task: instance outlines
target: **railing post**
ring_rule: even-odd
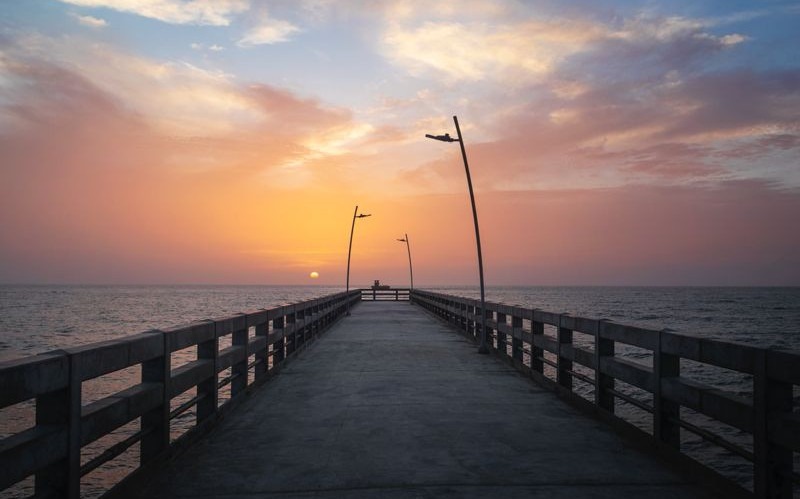
[[[537,313],[537,309],[532,309],[532,314],[531,327],[532,331],[531,354],[531,370],[543,375],[544,369],[544,361],[543,363],[544,352],[543,348],[536,346],[537,339],[543,339],[544,335],[544,323],[536,320]]]
[[[321,324],[322,318],[320,312],[320,306],[318,301],[315,301],[313,305],[309,309],[308,318],[311,322],[309,328],[309,336],[313,338],[319,335],[321,331]]]
[[[507,356],[507,341],[506,334],[500,331],[501,324],[506,324],[506,313],[496,312],[496,325],[497,345],[497,349],[503,356]]]
[[[238,314],[237,324],[232,333],[232,346],[239,346],[243,348],[245,352],[244,358],[232,365],[231,374],[232,378],[231,385],[231,400],[246,389],[248,378],[248,364],[249,356],[247,351],[248,341],[248,330],[245,314]]]
[[[466,333],[472,338],[476,338],[476,323],[477,313],[476,307],[474,303],[468,303],[466,311],[467,315],[467,322]],[[472,315],[473,320],[469,320],[469,315]]]
[[[793,451],[770,439],[769,427],[780,413],[788,414],[792,412],[793,398],[793,385],[769,377],[768,368],[769,351],[759,350],[756,354],[756,361],[753,382],[754,407],[755,411],[755,423],[753,438],[755,460],[754,465],[754,486],[756,498],[789,499],[793,496],[792,474],[793,462]]]
[[[295,306],[287,306],[287,312],[285,317],[286,321],[286,329],[291,329],[291,331],[286,338],[286,356],[288,357],[297,350],[297,339],[296,316]]]
[[[512,356],[514,363],[517,367],[521,366],[523,362],[523,341],[521,336],[523,325],[523,318],[512,314]]]
[[[493,329],[488,325],[488,321],[492,320],[494,317],[494,312],[488,309],[482,310],[482,314],[483,314],[486,320],[487,324],[485,328],[485,332],[482,331],[483,328],[482,323],[478,325],[479,333],[483,332],[482,333],[486,335],[486,341],[487,345],[490,350],[495,348],[495,341],[494,336],[492,333]],[[480,342],[480,333],[477,338]]]
[[[268,343],[265,342],[265,348],[259,348],[255,353],[255,359],[254,374],[256,383],[266,376],[268,369],[267,351],[269,347]],[[268,340],[269,328],[269,324],[268,320],[263,320],[265,321],[255,324],[255,335],[257,338],[264,337]]]
[[[557,343],[558,347],[557,358],[557,364],[558,368],[556,373],[557,383],[561,386],[566,388],[571,391],[573,386],[573,380],[570,372],[573,368],[573,361],[562,354],[563,345],[571,345],[573,338],[573,331],[565,327],[563,316],[568,314],[561,314],[559,317],[559,325],[557,331]]]
[[[36,397],[36,426],[59,426],[66,429],[67,447],[67,452],[63,459],[59,460],[37,472],[35,476],[35,487],[36,495],[46,496],[48,492],[52,492],[55,496],[71,499],[80,499],[80,433],[81,397],[81,381],[77,364],[77,357],[63,352],[68,357],[69,371],[69,381],[66,388],[40,395]]]
[[[163,347],[162,355],[149,360],[142,363],[141,377],[142,383],[156,383],[161,385],[161,404],[141,417],[141,429],[145,433],[141,441],[140,454],[140,464],[144,465],[169,447],[170,431],[170,388],[171,356],[167,334],[161,331],[152,331],[152,334],[160,335]]]
[[[680,360],[678,356],[663,353],[663,331],[659,331],[658,340],[653,356],[653,367],[656,379],[654,397],[653,427],[654,437],[661,442],[676,450],[680,450],[680,426],[674,422],[680,419],[680,405],[664,398],[662,392],[665,379],[680,376]]]
[[[299,311],[296,306],[295,311],[295,316],[296,320],[295,325],[295,333],[294,335],[296,343],[295,350],[304,346],[306,338],[307,332],[307,327],[305,319],[306,309],[306,305],[303,305]]]
[[[601,408],[611,413],[615,412],[615,403],[613,394],[607,390],[613,389],[615,384],[613,377],[602,373],[601,365],[604,357],[613,357],[615,348],[614,341],[609,339],[603,338],[602,334],[605,328],[606,319],[600,319],[598,322],[598,329],[595,338],[595,404]]]
[[[213,375],[197,385],[197,394],[200,399],[197,405],[197,411],[196,418],[198,424],[213,416],[217,410],[218,402],[218,338],[216,334],[216,325],[212,322],[211,324],[215,332],[212,339],[197,344],[197,356],[198,360],[208,360],[212,362],[213,368]]]
[[[285,357],[285,344],[286,340],[283,335],[285,327],[284,316],[283,314],[273,319],[273,332],[282,337],[272,344],[273,352],[273,368],[277,368],[283,361]]]

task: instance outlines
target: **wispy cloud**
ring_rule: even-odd
[[[409,69],[412,73],[421,75],[427,70],[433,70],[453,80],[526,80],[552,72],[559,61],[582,48],[603,34],[596,26],[578,22],[552,23],[534,21],[513,25],[495,26],[489,23],[431,22],[411,27],[396,24],[390,25],[383,38],[383,47],[390,60]]]
[[[214,52],[220,52],[224,50],[224,47],[216,44],[214,44],[207,46],[205,44],[197,42],[190,43],[190,48],[197,51],[202,51],[206,50]]]
[[[717,47],[733,46],[746,40],[745,36],[735,33],[717,36],[706,31],[708,23],[701,20],[679,17],[654,17],[638,16],[627,20],[619,27],[579,18],[517,21],[504,11],[499,11],[500,19],[462,20],[456,10],[451,19],[413,23],[389,21],[382,37],[382,49],[389,60],[418,76],[440,76],[453,81],[501,81],[508,85],[519,85],[538,80],[553,73],[572,56],[587,52],[596,53],[595,44],[618,40],[636,46],[673,43],[676,39],[693,40],[695,44]]]
[[[257,26],[249,30],[237,43],[241,47],[251,47],[259,45],[274,44],[289,41],[292,35],[299,32],[300,28],[287,21],[278,19],[266,18]]]
[[[108,24],[107,21],[101,18],[90,16],[84,16],[73,13],[72,16],[82,25],[87,26],[93,28],[103,28],[109,25]]]
[[[340,154],[344,143],[353,139],[364,126],[353,121],[352,115],[346,110],[326,107],[317,100],[300,98],[289,91],[265,85],[243,85],[227,74],[204,69],[182,62],[164,62],[130,54],[109,46],[75,38],[55,39],[39,35],[24,37],[9,45],[2,57],[7,82],[0,100],[1,123],[6,128],[24,128],[34,116],[53,114],[53,100],[43,98],[45,94],[33,93],[39,86],[34,68],[54,68],[67,74],[80,75],[87,87],[149,125],[157,133],[169,136],[219,138],[261,135],[266,131],[278,142],[284,143],[283,149],[294,151],[290,156],[283,156],[284,161],[313,150],[315,157]],[[73,101],[80,93],[61,99],[65,102]],[[58,95],[54,88],[45,95]],[[261,143],[272,143],[264,138]],[[38,107],[42,112],[33,112]]]
[[[172,24],[186,24],[224,26],[230,25],[233,16],[248,10],[250,5],[249,0],[192,0],[188,1],[178,0],[59,0],[65,3],[84,7],[105,8],[149,18]]]

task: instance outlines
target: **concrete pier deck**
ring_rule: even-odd
[[[610,430],[607,426],[577,411],[492,357],[479,355],[471,343],[409,302],[363,303],[293,361],[280,374],[230,413],[209,435],[153,474],[139,478],[139,498],[196,497],[240,498],[269,497],[349,498],[464,497],[609,498],[636,497],[682,499],[709,497],[707,491]]]

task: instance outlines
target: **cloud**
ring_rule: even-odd
[[[134,14],[172,24],[185,24],[223,26],[228,26],[234,16],[249,9],[249,0],[191,0],[187,1],[179,0],[59,0],[65,3],[83,7],[106,8],[121,12]]]
[[[103,19],[91,16],[83,16],[73,13],[72,16],[82,25],[87,26],[93,28],[103,28],[108,26],[108,22]]]
[[[206,47],[203,43],[194,42],[190,44],[190,49],[198,51],[202,51],[206,50],[214,52],[220,52],[224,50],[224,47],[216,44],[211,45]]]
[[[451,81],[502,81],[506,86],[537,81],[553,73],[573,56],[587,54],[604,56],[601,48],[615,42],[628,48],[630,56],[641,56],[659,45],[674,47],[677,40],[682,40],[682,55],[693,48],[698,52],[733,46],[745,41],[747,37],[734,33],[718,36],[708,33],[709,21],[678,17],[650,17],[642,15],[625,19],[621,26],[578,17],[543,19],[528,12],[522,17],[516,9],[504,8],[493,9],[483,18],[472,17],[458,9],[440,8],[432,15],[436,20],[420,21],[418,12],[406,2],[393,8],[394,16],[388,16],[381,41],[382,52],[390,61],[417,76],[426,75],[430,72]]]
[[[436,88],[446,101],[455,80],[477,98],[462,104],[448,102],[458,112],[463,124],[474,124],[467,143],[471,163],[491,166],[491,174],[472,173],[482,189],[605,188],[637,184],[685,185],[711,185],[734,179],[759,179],[784,187],[800,187],[800,176],[791,168],[792,140],[800,128],[796,110],[800,108],[800,71],[792,67],[767,70],[733,66],[724,53],[751,39],[739,34],[711,34],[714,22],[676,17],[637,16],[627,19],[617,17],[613,23],[572,19],[566,22],[591,25],[573,37],[571,28],[559,33],[559,18],[551,19],[552,39],[572,40],[575,45],[540,72],[509,62],[526,55],[509,57],[507,67],[489,59],[490,52],[504,53],[502,43],[466,43],[477,54],[474,66],[448,67],[435,57],[447,57],[447,45],[435,45],[415,58],[428,58],[438,64],[442,85]],[[458,180],[448,155],[442,160],[422,162],[407,168],[402,177],[407,185],[442,185],[442,180]],[[524,23],[487,23],[485,34],[509,33],[522,34]],[[549,33],[548,29],[529,30],[531,43]],[[740,148],[759,157],[732,159]],[[423,69],[406,61],[405,68]],[[392,35],[392,26],[384,33]]]
[[[288,41],[293,34],[301,31],[298,27],[286,21],[282,20],[268,18],[259,25],[248,31],[237,43],[240,47],[251,47],[266,44],[274,44]]]
[[[532,21],[518,24],[497,26],[489,23],[427,22],[419,26],[409,27],[394,23],[386,30],[382,42],[387,57],[396,64],[404,66],[414,74],[422,74],[429,70],[433,70],[449,79],[473,81],[483,80],[526,79],[551,73],[559,61],[578,51],[602,34],[595,26],[579,22],[568,22],[554,23]]]
[[[33,35],[19,39],[7,52],[22,64],[28,62],[35,64],[52,64],[82,75],[95,86],[115,98],[118,103],[140,116],[162,133],[183,136],[211,136],[231,133],[242,127],[255,127],[264,117],[262,111],[242,93],[229,75],[204,69],[182,62],[162,62],[127,53],[110,46],[77,38],[56,39]]]
[[[11,242],[0,246],[0,281],[78,282],[191,281],[196,278],[221,282],[255,282],[254,271],[261,282],[287,282],[292,278],[285,261],[269,255],[241,255],[245,248],[268,248],[276,251],[333,246],[325,241],[338,235],[338,226],[326,218],[343,202],[335,163],[324,161],[341,140],[350,140],[350,131],[361,128],[347,109],[331,108],[314,99],[302,98],[289,91],[265,85],[236,85],[226,81],[224,91],[233,93],[264,117],[257,124],[238,126],[235,135],[189,136],[166,133],[147,115],[93,81],[94,73],[87,74],[62,61],[59,53],[46,61],[27,52],[2,52],[3,85],[0,91],[0,239]],[[286,179],[305,178],[309,167],[299,163],[291,174],[284,174],[280,166],[314,152],[314,165],[330,177],[319,183],[314,170],[301,190],[285,195]],[[337,192],[319,195],[319,187]]]
[[[361,139],[372,126],[355,120],[350,110],[325,105],[317,100],[300,97],[287,90],[261,84],[242,85],[225,75],[213,73],[182,63],[163,63],[119,52],[97,44],[88,45],[72,40],[35,39],[25,38],[2,55],[4,84],[0,89],[0,134],[14,135],[43,134],[42,128],[58,127],[87,114],[85,122],[101,122],[104,116],[137,123],[136,130],[168,141],[169,146],[160,147],[159,163],[174,170],[191,171],[234,168],[263,172],[288,164],[303,168],[306,163],[344,154],[350,144]],[[63,53],[57,48],[72,45]]]

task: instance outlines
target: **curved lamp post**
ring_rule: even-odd
[[[427,134],[425,137],[445,142],[459,142],[466,173],[467,182],[470,196],[476,238],[479,273],[480,285],[481,307],[481,327],[479,353],[488,353],[489,351],[487,340],[485,305],[485,298],[484,277],[481,246],[478,219],[474,195],[468,163],[465,148],[458,121],[457,116],[453,116],[455,126],[458,138],[453,138],[447,132],[443,135],[435,135]]]
[[[350,266],[353,235],[356,218],[363,218],[371,216],[371,214],[358,214],[358,204],[355,208],[351,228],[349,244],[347,265],[346,282],[346,290],[349,294],[349,284]],[[346,315],[350,316],[350,302],[348,296],[347,305],[347,310]]]
[[[408,253],[409,264],[410,276],[410,287],[413,291],[414,286],[413,285],[413,270],[410,250],[410,246],[409,239],[407,233],[406,233],[404,238],[396,240],[400,242],[405,242],[407,247]]]

